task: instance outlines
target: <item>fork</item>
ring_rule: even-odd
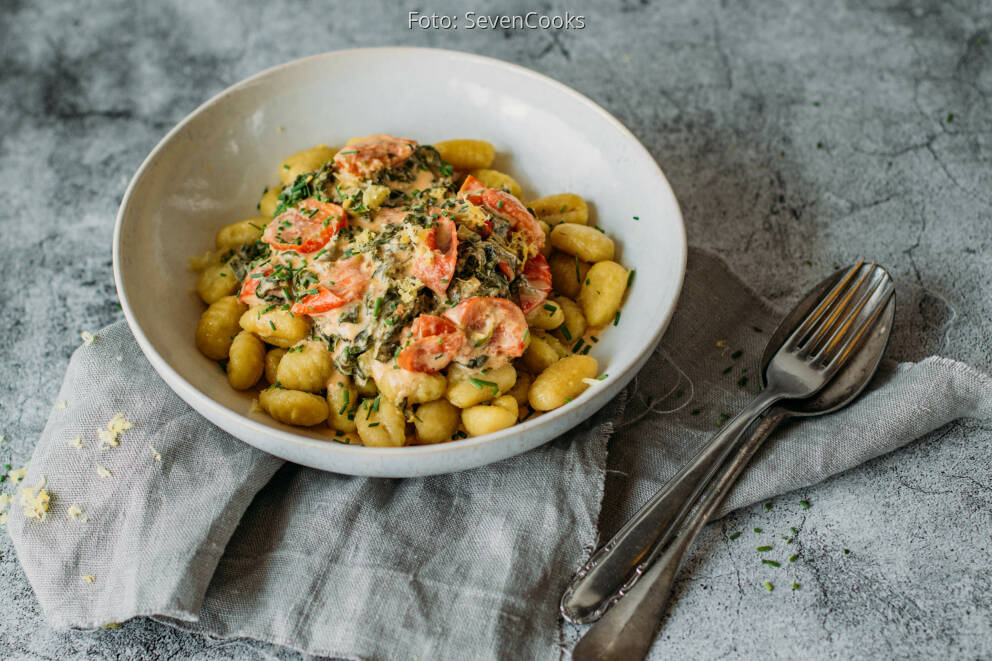
[[[655,559],[688,515],[697,499],[736,445],[741,434],[774,403],[783,399],[798,399],[811,396],[824,387],[842,366],[889,299],[893,290],[891,280],[883,268],[859,260],[820,301],[806,318],[786,340],[769,363],[766,373],[767,385],[739,414],[725,423],[720,430],[689,463],[670,480],[603,546],[599,549],[576,575],[561,598],[560,611],[567,620],[578,623],[588,623],[600,618],[609,606],[626,594]]]

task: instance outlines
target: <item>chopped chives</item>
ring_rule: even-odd
[[[769,503],[765,503],[764,508],[765,506],[766,511],[769,510],[771,510],[773,506],[771,502],[767,502]]]
[[[754,533],[760,534],[762,531],[762,529],[757,527],[753,529]]]
[[[799,500],[799,505],[805,509],[809,509],[810,508],[810,504],[809,502],[805,500],[801,500],[800,502]]]
[[[800,588],[800,584],[798,582],[794,582],[792,588],[793,591],[797,590]]]
[[[727,374],[732,371],[733,367],[734,366],[727,366],[722,372],[722,374]]]
[[[736,539],[741,536],[742,533],[739,531],[736,532],[729,535],[729,539],[732,540]]]
[[[690,412],[691,415],[696,416],[700,414],[701,413],[701,409],[697,408],[693,409]]]
[[[793,535],[797,535],[798,534],[798,530],[794,527],[790,527],[790,531]]]
[[[799,556],[798,554],[792,554],[794,555],[790,556],[788,561],[791,563],[795,562],[796,558],[797,560]]]
[[[771,551],[773,547],[769,546],[765,545],[767,546],[762,546],[756,547],[756,551],[759,552],[764,552]]]
[[[572,339],[571,334],[566,325],[563,324],[560,328],[562,334],[566,341],[571,341]]]
[[[764,585],[765,589],[770,592],[774,590],[774,585],[770,582],[765,582]]]
[[[613,323],[614,326],[617,326],[619,322],[620,318],[620,311],[618,310],[615,315],[615,317]]]
[[[780,567],[780,563],[776,561],[767,559],[762,559],[762,563],[776,568]]]
[[[636,269],[632,269],[629,273],[627,283],[627,288],[630,288],[634,279],[636,271]]]
[[[498,384],[493,382],[480,379],[474,377],[470,377],[469,380],[472,385],[481,390],[484,387],[489,387],[493,388],[494,392],[499,393],[499,388]]]
[[[572,351],[574,352],[572,353],[578,353],[583,345],[584,345],[584,341],[581,337],[573,347]]]

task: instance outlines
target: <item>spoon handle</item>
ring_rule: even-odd
[[[760,394],[734,418],[725,422],[721,429],[687,465],[664,485],[605,545],[598,549],[572,580],[561,599],[560,611],[567,620],[578,623],[588,623],[600,618],[607,608],[629,590],[679,527],[706,486],[738,442],[740,435],[770,406],[781,397],[768,389]]]
[[[664,553],[645,573],[641,578],[580,640],[572,654],[573,661],[618,661],[639,660],[646,657],[655,638],[668,603],[675,578],[695,540],[733,487],[753,456],[772,432],[790,414],[782,408],[775,408],[766,415],[733,457],[724,464],[701,498],[699,505],[678,536],[666,549]]]

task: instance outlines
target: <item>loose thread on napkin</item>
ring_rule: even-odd
[[[675,413],[686,407],[693,400],[695,393],[695,386],[688,374],[683,370],[665,350],[659,347],[655,352],[664,358],[667,366],[671,367],[676,372],[678,377],[669,390],[664,394],[655,398],[646,398],[640,390],[640,375],[636,376],[631,385],[632,395],[637,397],[644,405],[644,409],[634,417],[617,425],[618,430],[633,424],[650,414],[667,415]],[[679,394],[681,390],[679,397],[681,403],[673,408],[665,409],[654,408],[665,401],[673,395]],[[688,387],[688,392],[684,391]]]

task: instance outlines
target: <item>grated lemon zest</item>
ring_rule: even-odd
[[[115,447],[119,445],[119,437],[121,433],[132,428],[134,423],[124,418],[122,413],[117,413],[107,424],[107,429],[99,429],[98,433],[101,440],[101,449],[106,449],[110,447]]]
[[[44,488],[46,484],[46,480],[43,475],[35,487],[24,487],[19,490],[20,496],[19,504],[22,506],[25,517],[30,519],[41,520],[45,520],[50,507],[50,495]]]

